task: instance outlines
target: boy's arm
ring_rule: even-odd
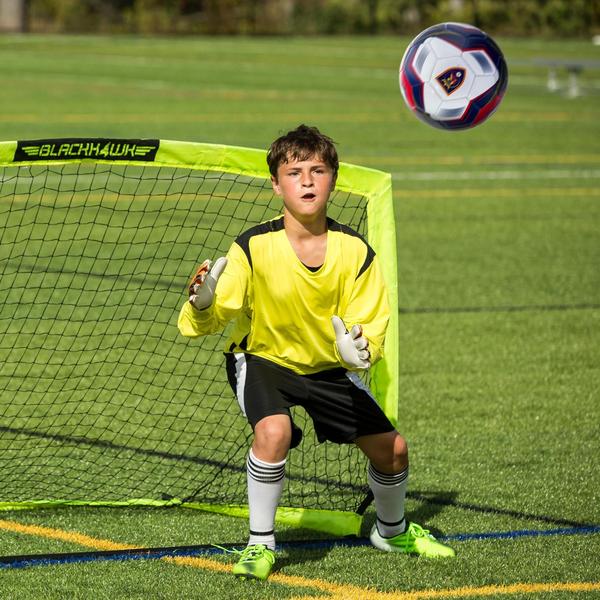
[[[390,311],[387,291],[378,261],[375,255],[370,265],[356,280],[351,297],[344,315],[340,315],[349,330],[358,324],[362,329],[362,334],[368,342],[367,348],[370,354],[369,361],[371,365],[377,362],[383,355],[385,336],[388,324]]]
[[[211,305],[201,310],[195,307],[190,300],[186,301],[179,312],[178,327],[181,334],[186,337],[196,337],[215,333],[223,329],[228,322],[235,318],[245,305],[249,281],[250,269],[246,258],[240,247],[234,243],[227,254],[227,264],[217,281],[213,290],[214,294]]]

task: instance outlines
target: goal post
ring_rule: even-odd
[[[178,505],[245,516],[245,458],[251,433],[227,384],[223,364],[223,334],[189,341],[178,335],[176,320],[189,277],[200,260],[220,256],[243,229],[279,214],[282,202],[272,193],[265,151],[231,146],[150,139],[67,138],[0,142],[0,485],[4,491],[0,510],[67,505],[146,506]],[[310,420],[300,410],[293,416],[306,432],[302,445],[290,453],[279,521],[343,535],[358,533],[367,495],[365,459],[353,445],[317,444]],[[398,318],[396,236],[390,174],[342,162],[329,207],[330,216],[355,228],[369,240],[380,259],[392,309],[383,359],[370,370],[368,383],[387,416],[396,424],[398,400]]]

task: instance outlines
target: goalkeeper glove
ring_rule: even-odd
[[[212,266],[211,260],[206,260],[201,264],[189,285],[189,301],[197,310],[203,310],[207,308],[212,304],[218,280],[227,264],[227,258],[219,257]]]
[[[368,349],[368,340],[363,334],[361,325],[354,325],[349,333],[343,321],[340,317],[334,315],[331,319],[336,338],[336,344],[338,352],[343,362],[351,368],[360,369],[368,369],[371,365],[369,361],[370,357],[370,353]]]

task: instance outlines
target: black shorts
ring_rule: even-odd
[[[342,368],[338,368],[307,375],[301,375],[265,359],[249,354],[225,354],[228,379],[242,410],[253,429],[262,418],[277,414],[285,414],[292,418],[290,409],[294,406],[302,406],[310,416],[319,442],[327,440],[338,443],[350,443],[362,436],[389,432],[395,429],[367,388],[357,375]]]

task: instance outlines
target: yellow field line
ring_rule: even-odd
[[[435,590],[423,590],[407,592],[374,592],[370,590],[357,590],[356,594],[344,592],[348,595],[333,595],[311,597],[311,600],[432,600],[441,599],[498,596],[505,595],[562,592],[572,593],[598,591],[600,590],[600,582],[579,582],[575,583],[561,582],[554,583],[521,583],[509,585],[494,585],[474,587],[465,587]],[[298,596],[290,598],[290,600],[305,600],[305,597]]]
[[[458,154],[442,156],[425,156],[411,155],[404,152],[399,152],[393,155],[348,155],[343,158],[347,161],[360,164],[368,161],[389,164],[397,164],[403,166],[415,166],[424,165],[428,167],[439,165],[459,165],[463,166],[470,165],[506,165],[539,164],[543,165],[552,164],[574,164],[589,163],[597,165],[600,161],[600,154],[596,153],[590,154],[530,154],[524,155],[516,153],[512,154],[500,155],[487,154],[467,156]]]
[[[27,525],[13,521],[3,520],[0,519],[0,529],[13,532],[62,541],[93,548],[99,550],[127,550],[137,547],[129,545],[101,539],[74,532],[41,526],[35,525]]]
[[[541,188],[488,188],[481,188],[439,189],[393,189],[393,197],[412,198],[430,198],[443,199],[472,198],[517,197],[588,197],[600,195],[600,188],[575,188],[571,187]],[[401,180],[397,187],[402,185]]]
[[[577,592],[600,591],[600,582],[564,583],[521,583],[509,585],[494,585],[475,587],[465,587],[435,590],[424,590],[405,592],[382,592],[372,589],[346,584],[340,584],[319,579],[312,579],[275,573],[269,578],[269,582],[297,588],[309,588],[326,594],[318,596],[309,596],[313,600],[420,600],[502,595],[560,591]],[[13,521],[0,519],[0,529],[7,531],[71,543],[99,550],[127,550],[136,548],[136,546],[93,537],[76,532],[36,525],[28,525]],[[161,557],[162,561],[183,566],[187,566],[220,573],[229,573],[232,565],[201,557]],[[296,596],[290,600],[305,600],[308,596]]]

